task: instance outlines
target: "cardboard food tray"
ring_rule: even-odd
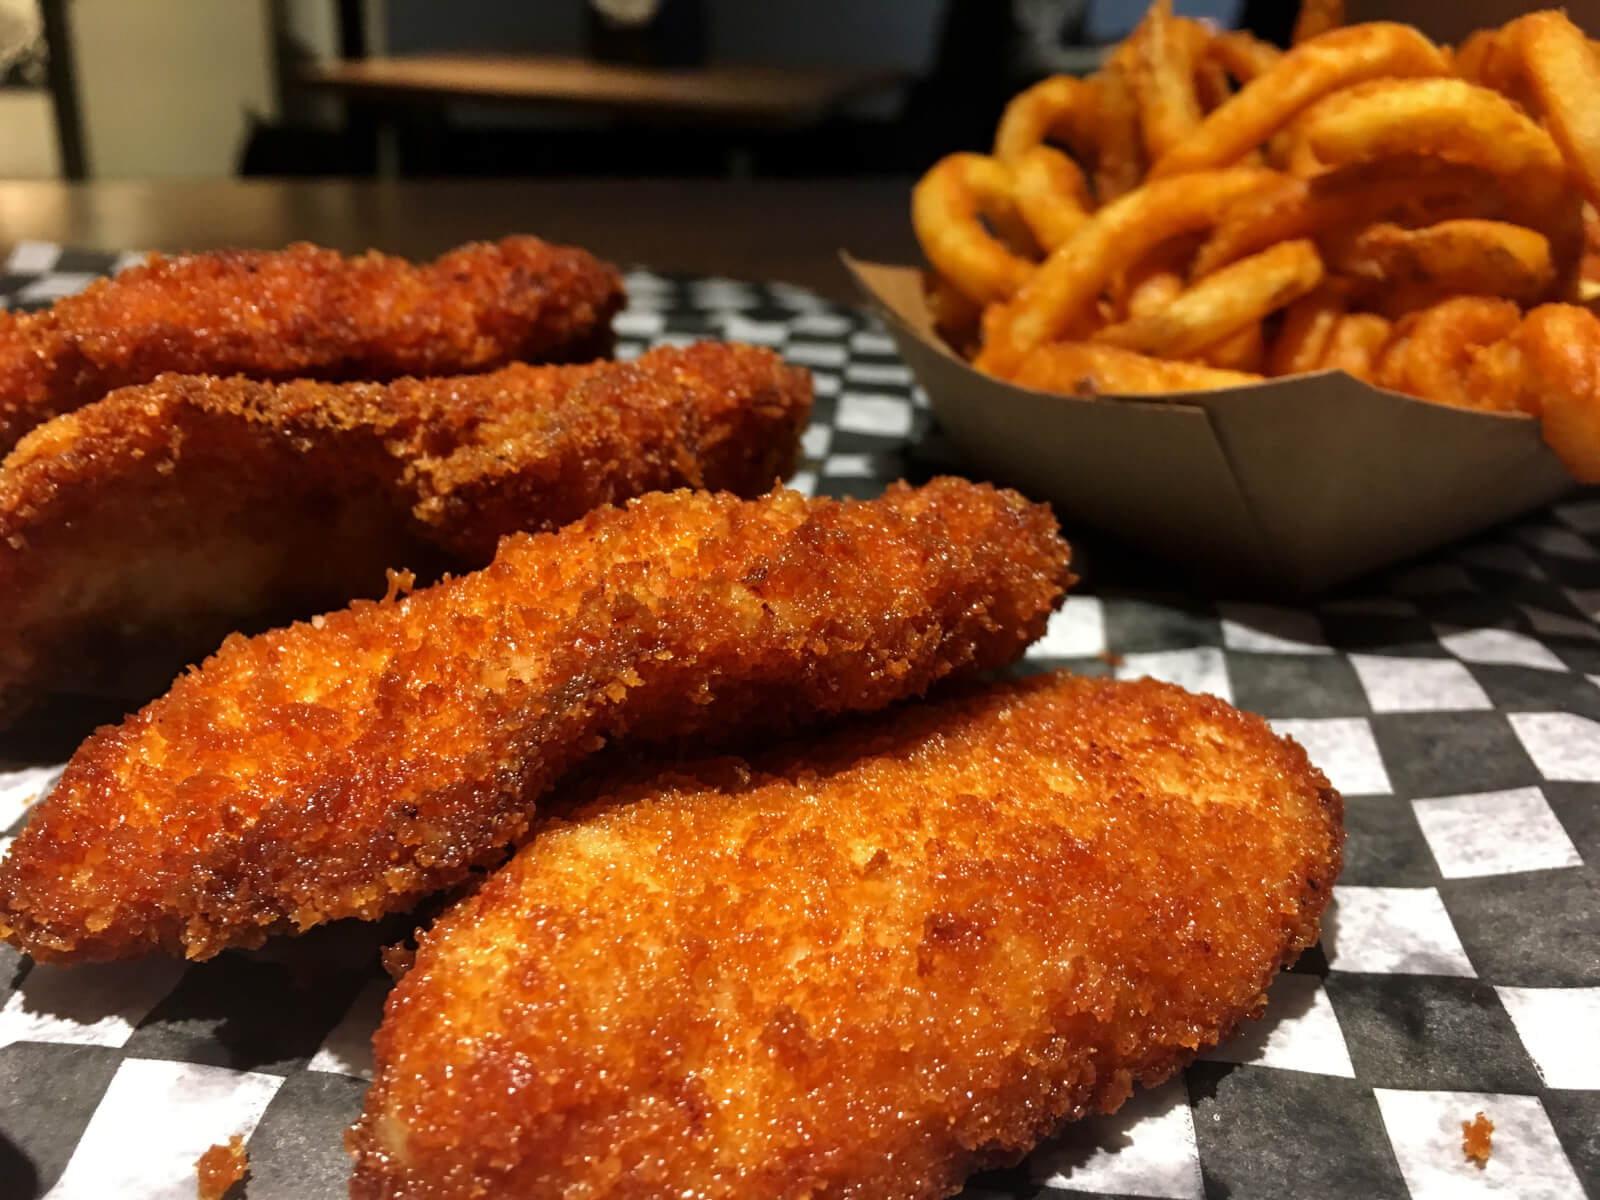
[[[1068,531],[1076,524],[1097,528],[1190,566],[1224,587],[1304,595],[1452,541],[1547,503],[1577,486],[1543,441],[1535,419],[1451,408],[1376,388],[1337,370],[1243,387],[1152,398],[1060,395],[1016,386],[979,373],[953,353],[935,333],[917,268],[863,262],[844,255],[844,264],[880,313],[948,435],[977,471],[1053,506]]]

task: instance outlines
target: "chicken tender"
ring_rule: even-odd
[[[937,680],[1007,664],[1040,634],[1069,581],[1068,552],[1047,509],[988,486],[944,477],[916,490],[900,484],[875,501],[810,500],[790,491],[747,502],[721,493],[662,492],[593,513],[553,533],[505,538],[491,566],[393,602],[368,602],[252,639],[236,636],[162,698],[85,742],[0,866],[0,935],[42,960],[105,960],[166,948],[199,958],[341,917],[377,917],[498,863],[527,834],[535,803],[565,772],[613,738],[664,740],[788,729],[823,716],[874,709],[922,693]]]
[[[1120,1107],[1135,1083],[1152,1087],[1262,1011],[1272,975],[1313,942],[1342,859],[1342,800],[1296,745],[1222,702],[1148,680],[1130,683],[1053,674],[899,711],[750,761],[730,757],[672,765],[593,787],[600,798],[543,827],[510,863],[423,935],[415,966],[393,989],[375,1045],[376,1072],[362,1118],[348,1136],[359,1200],[511,1196],[926,1200],[956,1193],[970,1171],[1016,1161],[1067,1120]]]
[[[153,254],[146,262],[32,315],[0,312],[0,451],[8,451],[29,428],[125,385],[147,382],[163,372],[251,376],[255,378],[379,379],[483,371],[514,361],[585,361],[609,352],[610,321],[625,300],[619,272],[581,249],[557,246],[526,236],[460,247],[425,267],[373,252],[352,258],[304,243],[273,252],[236,250],[167,258]]]
[[[810,376],[762,348],[710,343],[652,351],[634,362],[534,367],[518,364],[484,375],[382,384],[264,383],[238,378],[164,376],[56,418],[28,434],[0,468],[0,717],[16,717],[47,689],[149,699],[236,629],[256,630],[384,593],[386,568],[410,568],[426,577],[486,566],[501,535],[555,528],[596,507],[650,491],[690,485],[758,497],[793,468],[811,405]]]

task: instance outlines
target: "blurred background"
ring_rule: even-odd
[[[493,0],[19,0],[0,0],[0,178],[171,179],[246,176],[531,177],[550,176],[787,177],[914,174],[940,153],[986,144],[1006,96],[1048,72],[1093,70],[1102,47],[1129,32],[1146,0]],[[1409,19],[1443,40],[1530,7],[1493,0],[1352,1],[1350,17]],[[1289,0],[1179,0],[1178,10],[1285,41],[1297,6]],[[1600,0],[1583,0],[1568,9],[1594,32]]]
[[[198,178],[237,174],[446,176],[907,174],[952,145],[985,141],[1005,95],[1050,70],[1092,70],[1098,46],[1123,36],[1141,13],[1145,0],[459,0],[229,0],[0,0],[0,178]],[[1240,0],[1202,0],[1177,7],[1230,24],[1239,16]]]

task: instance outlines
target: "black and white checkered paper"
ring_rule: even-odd
[[[1273,985],[1267,1017],[1160,1088],[1137,1094],[1116,1116],[1077,1123],[1019,1167],[974,1178],[963,1200],[1036,1200],[1072,1196],[1239,1200],[1249,1197],[1576,1197],[1600,1194],[1600,546],[1600,496],[1582,496],[1485,536],[1359,582],[1317,602],[1289,608],[1199,595],[1161,569],[1126,579],[1091,569],[1026,664],[1167,679],[1261,713],[1302,743],[1346,796],[1349,848],[1321,944]],[[249,1139],[249,1200],[315,1200],[343,1195],[348,1171],[340,1136],[360,1106],[386,983],[375,958],[382,931],[335,930],[190,967],[169,960],[67,970],[35,964],[0,946],[0,1197],[192,1197],[196,1156],[237,1132]],[[628,276],[632,305],[618,320],[621,354],[709,335],[769,345],[814,371],[819,399],[795,487],[835,495],[870,495],[892,478],[952,468],[908,371],[871,319],[796,289],[718,279],[672,280],[637,270]],[[19,245],[0,272],[0,301],[19,308],[67,294],[112,265],[114,257]],[[0,830],[14,836],[59,768],[21,765],[0,777]],[[1463,1157],[1460,1124],[1481,1110],[1495,1122],[1492,1160],[1481,1170]]]

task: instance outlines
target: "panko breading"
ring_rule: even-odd
[[[1152,681],[1120,682],[1055,674],[907,708],[765,756],[669,764],[593,787],[602,798],[544,826],[510,863],[423,935],[415,966],[394,988],[375,1044],[376,1073],[363,1116],[346,1140],[356,1160],[353,1197],[434,1200],[484,1196],[636,1197],[923,1200],[954,1194],[972,1170],[1016,1161],[1068,1120],[1120,1107],[1135,1083],[1152,1087],[1262,1010],[1273,974],[1313,943],[1342,860],[1342,800],[1296,745],[1223,702]]]
[[[280,251],[234,250],[169,258],[158,256],[35,314],[0,313],[0,451],[9,450],[29,428],[126,385],[147,382],[163,372],[249,376],[255,378],[381,379],[484,371],[514,361],[584,361],[606,354],[611,344],[610,320],[625,300],[619,272],[582,249],[552,245],[525,236],[463,246],[422,267],[374,252],[355,257],[301,243]]]
[[[196,1162],[198,1200],[223,1200],[230,1187],[246,1177],[249,1169],[248,1153],[243,1136],[235,1134],[225,1143],[216,1144],[207,1149]]]
[[[1047,509],[995,488],[946,477],[915,489],[899,484],[874,501],[811,500],[790,491],[747,502],[708,493],[659,493],[593,513],[553,533],[507,537],[489,568],[386,603],[369,602],[251,639],[236,636],[161,699],[88,739],[0,866],[0,935],[42,960],[121,959],[162,947],[198,958],[341,917],[378,917],[497,863],[528,831],[535,803],[566,771],[614,737],[656,741],[787,729],[824,716],[871,710],[921,693],[938,680],[1009,663],[1040,633],[1070,580],[1067,550]]]
[[[594,508],[650,491],[689,485],[757,497],[793,468],[811,405],[810,377],[764,348],[708,343],[653,351],[633,362],[534,367],[518,364],[484,375],[380,384],[262,383],[239,378],[172,376],[121,391],[35,428],[0,466],[0,718],[15,717],[47,689],[150,698],[235,629],[252,631],[384,593],[385,568],[412,568],[426,577],[485,566],[505,533],[553,529]]]

